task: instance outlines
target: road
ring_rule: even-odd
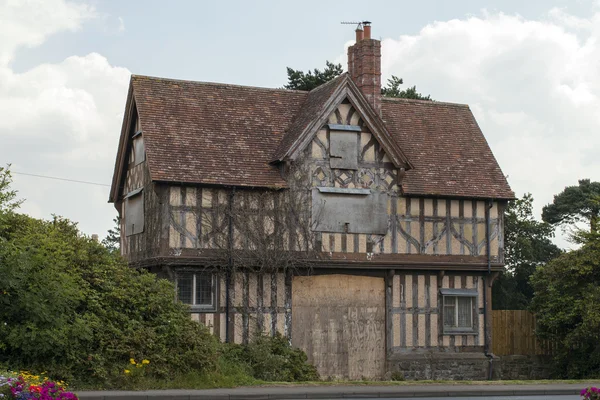
[[[580,400],[579,391],[583,388],[590,386],[600,386],[600,382],[588,382],[572,384],[492,385],[404,385],[392,386],[330,385],[332,386],[318,385],[304,386],[300,385],[252,387],[242,387],[227,389],[183,390],[117,391],[86,391],[77,393],[81,400],[157,400],[161,399],[178,400],[262,400],[301,399],[334,399],[345,398],[376,399],[392,399],[419,398],[423,400],[439,400],[443,399],[466,400]]]
[[[581,400],[580,396],[576,395],[569,395],[565,396],[488,396],[466,397],[440,397],[418,398],[421,400],[486,400]],[[407,398],[391,398],[387,400],[404,400]],[[380,400],[383,398],[373,398],[371,399],[361,399],[364,400]]]

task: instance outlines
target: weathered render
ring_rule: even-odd
[[[222,340],[245,344],[256,335],[280,333],[305,350],[323,377],[380,378],[392,372],[403,372],[407,378],[484,378],[491,358],[491,287],[496,273],[504,266],[503,211],[507,201],[514,197],[468,106],[447,103],[380,98],[379,42],[357,34],[357,43],[349,48],[349,72],[309,92],[257,88],[132,76],[110,198],[122,217],[122,253],[133,267],[147,268],[176,282],[178,299],[190,304],[191,318],[202,323]]]

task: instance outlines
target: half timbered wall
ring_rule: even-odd
[[[291,276],[286,277],[285,273],[277,273],[261,274],[250,272],[237,272],[232,275],[230,286],[230,322],[229,329],[230,341],[236,343],[247,343],[256,335],[261,333],[273,335],[277,332],[289,337],[291,331]],[[192,313],[191,318],[202,323],[208,327],[210,331],[222,340],[226,341],[226,291],[224,274],[219,275],[219,298],[217,312],[199,313]]]

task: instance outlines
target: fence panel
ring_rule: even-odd
[[[550,343],[538,340],[535,334],[535,330],[536,322],[533,314],[525,310],[493,310],[492,315],[492,332],[493,354],[498,355],[550,355],[552,351],[552,347]]]

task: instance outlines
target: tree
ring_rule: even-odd
[[[404,98],[422,100],[426,100],[431,101],[430,95],[424,96],[416,91],[416,86],[410,87],[402,91],[399,86],[403,84],[403,79],[393,75],[388,81],[387,86],[382,88],[381,92],[383,96],[389,97],[400,98]]]
[[[314,71],[308,71],[307,73],[287,67],[288,83],[283,87],[288,89],[309,91],[333,79],[343,73],[343,69],[341,64],[336,64],[326,61],[326,66],[322,71],[315,68]],[[383,96],[387,97],[404,98],[424,100],[432,100],[429,95],[424,96],[416,91],[416,86],[410,87],[405,90],[401,90],[400,85],[404,84],[402,79],[393,75],[388,81],[387,86],[382,88],[381,92]]]
[[[121,228],[120,226],[121,218],[122,217],[118,216],[113,219],[115,225],[113,228],[108,230],[107,235],[102,241],[102,243],[107,249],[113,253],[117,253],[120,248],[120,242]]]
[[[537,221],[533,215],[533,199],[531,194],[525,194],[522,198],[509,203],[505,213],[505,234],[504,238],[505,244],[505,257],[506,269],[500,276],[493,287],[493,309],[527,309],[533,296],[533,289],[530,283],[530,277],[538,267],[545,264],[561,254],[561,250],[550,241],[554,234],[552,226],[545,222]]]
[[[0,245],[3,240],[3,234],[9,227],[6,222],[9,215],[11,215],[15,210],[19,208],[23,201],[18,199],[16,190],[11,189],[12,177],[10,171],[10,163],[5,167],[0,167]]]
[[[600,242],[597,238],[586,243],[579,249],[563,254],[546,265],[537,268],[531,280],[535,293],[531,308],[537,319],[537,333],[540,338],[549,340],[555,345],[554,358],[557,375],[568,379],[587,378],[597,378],[600,374]]]
[[[554,196],[553,203],[544,206],[541,219],[553,225],[563,225],[574,224],[578,222],[584,222],[588,224],[590,229],[589,232],[593,234],[598,233],[598,224],[600,216],[600,182],[592,182],[588,179],[583,179],[578,181],[578,186],[568,186],[560,193]],[[578,234],[576,228],[575,233],[572,237],[577,243]]]
[[[336,64],[326,61],[326,68],[322,71],[316,68],[312,71],[308,71],[307,73],[287,67],[288,84],[284,86],[286,89],[301,90],[309,91],[327,82],[343,73],[343,69],[341,64]]]

